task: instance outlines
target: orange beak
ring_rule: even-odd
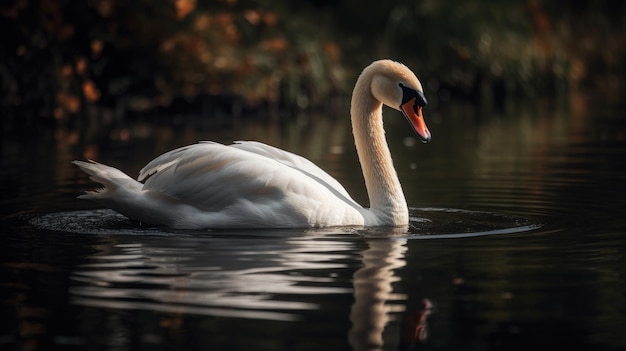
[[[416,99],[415,97],[401,105],[401,110],[405,116],[409,121],[420,138],[422,142],[426,143],[430,141],[431,135],[427,127],[422,114],[422,107],[415,103]]]

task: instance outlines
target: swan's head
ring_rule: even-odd
[[[374,62],[369,68],[373,76],[371,86],[371,91],[373,95],[377,100],[390,107],[402,112],[407,119],[411,124],[421,140],[425,143],[431,140],[431,135],[424,120],[422,112],[423,108],[427,105],[427,101],[424,95],[422,86],[420,82],[412,71],[402,64],[389,60],[382,60]]]

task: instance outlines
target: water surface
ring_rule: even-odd
[[[411,211],[411,225],[406,228],[342,228],[291,230],[189,231],[140,226],[113,212],[74,198],[95,185],[68,162],[90,156],[134,174],[151,158],[172,148],[205,139],[227,142],[234,139],[256,139],[306,156],[337,177],[359,203],[368,203],[346,118],[305,115],[288,123],[248,122],[231,129],[156,129],[150,137],[119,140],[103,146],[75,144],[65,131],[26,140],[8,137],[2,143],[2,239],[0,249],[2,284],[0,343],[1,349],[118,350],[157,349],[348,350],[380,349],[391,350],[511,350],[534,349],[617,350],[626,348],[626,297],[625,180],[626,132],[619,104],[577,96],[570,101],[510,105],[500,112],[459,105],[436,109],[426,116],[434,139],[426,146],[416,141],[400,116],[386,110],[386,128],[394,159]],[[128,125],[126,131],[134,136],[143,126]]]

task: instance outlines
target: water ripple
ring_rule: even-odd
[[[259,246],[269,237],[279,237],[288,238],[304,233],[310,237],[314,234],[321,237],[342,234],[370,236],[408,235],[413,238],[432,239],[520,233],[535,230],[544,225],[536,219],[515,214],[448,208],[423,207],[425,208],[410,208],[410,224],[408,228],[367,228],[345,227],[301,229],[263,230],[256,229],[215,231],[209,230],[179,230],[163,227],[137,226],[125,217],[111,210],[106,209],[73,211],[52,213],[36,216],[29,219],[30,224],[40,229],[85,234],[108,235],[177,236],[181,237],[228,238],[260,238]],[[315,260],[319,252],[308,254],[309,260]],[[321,252],[328,250],[322,243],[318,243]],[[139,249],[129,246],[128,251],[139,253]],[[167,254],[168,248],[161,248],[160,254]],[[301,256],[306,254],[303,252],[292,252]],[[115,257],[108,255],[107,259],[114,261]],[[248,252],[244,250],[240,254],[244,257]],[[130,255],[124,255],[123,259],[128,259]],[[317,268],[323,269],[321,262]],[[275,254],[278,252],[268,252],[268,254]]]
[[[445,208],[411,208],[411,226],[395,228],[331,228],[298,230],[194,231],[154,227],[138,227],[121,215],[109,210],[92,210],[52,213],[31,217],[29,223],[39,229],[93,235],[101,239],[90,256],[72,272],[71,300],[74,304],[101,308],[134,309],[284,321],[297,320],[303,312],[318,309],[319,296],[331,297],[352,292],[354,288],[344,275],[362,263],[358,248],[365,244],[362,238],[444,239],[529,232],[542,227],[538,222],[519,216],[487,212]]]

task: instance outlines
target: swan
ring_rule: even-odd
[[[353,133],[371,207],[366,209],[354,201],[340,183],[310,161],[300,156],[259,142],[239,141],[226,145],[214,142],[201,142],[173,150],[159,156],[147,164],[140,172],[136,181],[118,169],[91,161],[71,161],[104,188],[88,192],[77,198],[93,200],[141,223],[185,229],[270,228],[322,227],[337,226],[396,226],[407,225],[409,221],[408,207],[386,142],[382,116],[382,104],[402,112],[424,144],[432,138],[421,112],[427,103],[421,84],[413,72],[403,64],[390,60],[378,60],[366,67],[359,76],[352,94],[350,113]]]

